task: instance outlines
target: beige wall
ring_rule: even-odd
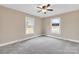
[[[59,15],[54,16],[44,19],[43,20],[43,33],[46,34],[55,36],[60,37],[71,39],[75,40],[79,40],[79,11],[75,11],[67,13],[66,13]],[[60,17],[61,19],[61,34],[54,34],[50,32],[50,19],[55,17]]]
[[[29,15],[27,16],[34,17],[35,17],[35,33],[33,34],[25,35],[24,31],[25,33],[25,17],[28,15],[26,14],[25,13],[14,10],[0,6],[0,44],[5,43],[12,41],[19,40],[24,38],[28,38],[29,37],[38,35],[43,34],[47,34],[60,37],[71,39],[78,40],[79,38],[78,34],[79,36],[79,11],[76,11],[63,14],[55,16],[54,16],[47,18],[43,19],[33,16]],[[54,18],[55,17],[60,17],[61,19],[61,30],[62,30],[60,35],[51,33],[50,30],[50,18]]]
[[[0,14],[0,39],[3,39],[2,38],[2,18]],[[0,8],[0,12],[1,14],[1,10]],[[1,43],[1,40],[0,41]]]
[[[33,34],[25,35],[25,21],[24,23],[25,19],[25,16],[26,18],[27,14],[14,10],[0,6],[0,44],[5,43],[12,41],[18,40],[29,37],[37,35],[40,35],[41,33],[41,19],[36,17],[35,18],[35,27],[36,31],[35,29],[35,34]],[[33,17],[33,16],[28,15],[28,16]]]

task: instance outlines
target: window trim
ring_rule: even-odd
[[[24,28],[25,32],[24,30],[25,35],[28,35],[36,33],[35,32],[35,18],[34,17],[26,16],[25,19],[25,30]],[[26,31],[27,25],[26,20],[30,18],[33,18],[34,22],[33,29],[33,33],[26,33]]]
[[[59,34],[57,35],[61,34],[61,18],[59,17],[53,17],[55,18],[51,18],[50,21],[50,33],[53,34]],[[52,22],[51,23],[52,19],[60,19],[59,30],[60,32],[58,33],[54,33],[51,28],[52,24],[51,26]]]

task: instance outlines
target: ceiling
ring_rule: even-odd
[[[48,14],[41,13],[43,12],[38,13],[37,11],[40,9],[36,8],[39,4],[3,4],[2,6],[8,7],[9,8],[14,9],[27,13],[31,15],[37,16],[42,18],[47,17],[54,16],[52,15],[57,15],[63,13],[69,12],[72,11],[79,10],[79,4],[51,4],[51,6],[49,6],[55,10],[51,12],[50,11],[46,13]]]

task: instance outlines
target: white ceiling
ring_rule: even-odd
[[[3,6],[14,9],[27,13],[35,16],[42,17],[48,17],[59,14],[68,12],[76,10],[79,10],[79,4],[56,4],[49,6],[55,10],[52,12],[48,11],[50,12],[47,12],[47,14],[41,13],[43,12],[38,13],[36,12],[40,9],[35,8],[40,4],[3,4],[5,5],[1,5]]]

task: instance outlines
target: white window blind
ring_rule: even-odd
[[[61,31],[60,26],[61,19],[59,18],[54,18],[52,19],[51,20],[51,32],[56,34],[60,34]]]
[[[34,33],[34,27],[35,19],[32,17],[26,17],[25,22],[25,32],[26,34],[30,34]]]

